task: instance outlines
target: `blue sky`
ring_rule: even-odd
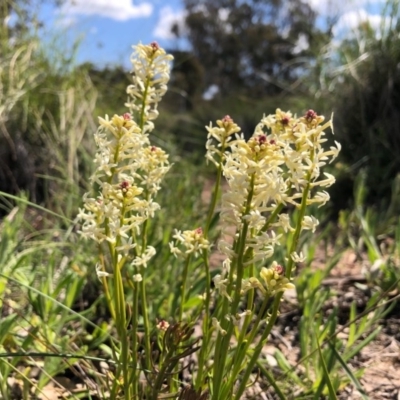
[[[79,39],[81,43],[78,53],[78,62],[90,61],[99,66],[120,64],[129,67],[129,57],[132,51],[131,46],[139,42],[148,43],[155,40],[163,47],[188,48],[188,43],[184,40],[178,40],[170,33],[170,26],[177,21],[183,29],[184,11],[182,0],[65,0],[61,10],[47,6],[42,8],[39,13],[46,26],[46,37],[50,39],[61,31],[64,42],[69,43]],[[338,20],[335,30],[338,37],[349,33],[353,27],[362,20],[369,19],[375,27],[380,23],[379,6],[383,0],[306,0],[321,16],[322,21],[326,16],[337,16]]]
[[[125,66],[130,66],[129,59],[133,45],[139,42],[146,43],[157,41],[162,47],[187,48],[189,44],[184,40],[178,40],[170,33],[170,26],[176,21],[182,23],[184,16],[184,8],[180,0],[78,0],[66,0],[61,8],[55,8],[48,5],[43,7],[39,12],[40,19],[45,21],[45,32],[44,37],[51,42],[52,38],[60,34],[66,47],[76,40],[80,41],[78,56],[78,62],[90,61],[99,66],[121,64]]]

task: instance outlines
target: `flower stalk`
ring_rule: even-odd
[[[133,83],[126,89],[131,99],[127,104],[131,112],[120,116],[99,118],[100,126],[95,136],[97,151],[95,159],[96,169],[91,179],[95,192],[84,194],[84,208],[80,210],[78,217],[82,223],[81,233],[84,237],[96,240],[101,250],[101,258],[104,262],[102,270],[98,270],[98,276],[102,280],[110,312],[114,321],[119,340],[113,353],[117,364],[111,394],[112,399],[120,398],[121,393],[127,399],[138,398],[139,390],[138,325],[139,309],[142,313],[144,336],[144,360],[145,370],[148,374],[153,367],[151,359],[151,329],[148,315],[145,277],[147,265],[155,253],[155,249],[147,244],[147,233],[149,220],[160,207],[154,200],[163,179],[170,167],[167,154],[161,149],[151,144],[149,136],[154,127],[153,120],[158,116],[157,105],[165,93],[169,75],[171,57],[155,43],[146,46],[139,43],[132,56],[133,74]],[[125,287],[129,285],[133,290],[132,315],[127,316],[127,307]],[[108,279],[113,279],[113,285],[108,285]]]
[[[222,166],[222,171],[230,188],[222,197],[221,220],[237,230],[231,244],[221,239],[219,249],[227,256],[224,273],[216,276],[214,281],[221,305],[215,307],[219,330],[217,335],[214,362],[212,370],[213,380],[211,391],[213,399],[231,397],[239,375],[243,370],[245,376],[235,393],[238,399],[246,386],[251,372],[279,314],[279,305],[284,291],[294,287],[291,281],[295,261],[302,261],[297,251],[300,234],[305,229],[314,229],[318,222],[314,217],[306,216],[307,206],[313,203],[325,203],[328,198],[327,192],[318,192],[313,196],[311,190],[321,186],[326,187],[334,183],[334,178],[327,173],[325,180],[318,180],[321,168],[329,158],[335,158],[340,150],[339,144],[327,151],[322,148],[324,131],[331,123],[322,124],[324,119],[311,110],[298,119],[278,109],[275,115],[264,117],[248,142],[238,135],[231,141]],[[262,268],[260,273],[261,281],[255,274],[258,265],[273,256],[274,248],[283,234],[278,231],[293,232],[293,239],[285,269],[273,261],[270,268]],[[281,211],[289,205],[300,210],[292,227],[290,217]],[[260,311],[256,314],[254,310],[255,290],[265,296]],[[253,343],[266,315],[267,324],[255,348]],[[208,144],[207,159],[212,159],[218,146]],[[239,306],[247,291],[246,311],[239,314]],[[270,296],[275,296],[272,305],[268,307]],[[252,330],[246,332],[252,322]],[[237,344],[231,344],[234,337]],[[241,325],[241,329],[236,329],[237,324]]]

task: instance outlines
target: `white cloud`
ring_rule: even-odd
[[[333,30],[334,36],[339,36],[344,35],[354,30],[359,27],[361,23],[366,22],[370,24],[373,29],[378,30],[382,21],[382,17],[379,15],[372,15],[367,13],[364,9],[361,9],[357,11],[352,11],[345,13],[340,17],[335,25]]]
[[[61,14],[62,13],[58,14],[57,12],[57,18],[58,16],[57,22],[57,26],[63,28],[69,29],[73,29],[74,27],[77,23],[78,22],[76,16],[71,15],[73,14],[66,15],[65,13]]]
[[[203,99],[209,101],[207,100],[212,100],[217,93],[218,95],[219,90],[218,86],[214,84],[210,86],[209,86],[207,90],[203,93]]]
[[[150,2],[145,2],[137,4],[133,4],[132,0],[69,0],[62,6],[61,13],[64,15],[94,15],[111,18],[112,19],[122,21],[128,20],[134,18],[147,17],[151,15],[153,11],[153,6]]]
[[[185,34],[185,20],[186,14],[185,10],[181,10],[175,11],[169,6],[165,6],[160,10],[159,14],[159,18],[156,26],[153,31],[154,38],[163,39],[174,39],[175,37],[171,30],[171,28],[174,24],[178,24],[179,32],[183,35]]]
[[[340,8],[340,6],[336,2],[328,0],[309,0],[306,2],[308,2],[312,9],[320,15],[324,17],[337,15],[337,13]],[[343,8],[343,3],[342,6]]]
[[[230,10],[227,8],[220,8],[218,11],[218,17],[222,22],[226,22],[228,19],[230,14]]]
[[[335,17],[340,16],[348,12],[358,10],[376,5],[380,3],[383,4],[385,0],[348,0],[344,1],[332,0],[307,0],[308,4],[320,15],[324,17]]]
[[[379,14],[382,10],[385,0],[348,0],[344,1],[332,0],[307,0],[309,5],[316,11],[320,21],[319,26],[324,26],[327,20],[335,21],[333,28],[334,41],[338,43],[345,38],[354,37],[357,33],[357,28],[363,23],[368,22],[372,28],[376,31],[376,35],[380,36],[380,28],[384,18]]]
[[[309,47],[309,42],[306,35],[304,34],[300,34],[297,41],[293,51],[294,54],[298,54],[302,52],[303,50],[307,50]]]

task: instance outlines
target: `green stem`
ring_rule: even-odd
[[[308,195],[310,191],[310,181],[311,171],[307,175],[307,184],[305,188],[303,193],[302,200],[294,234],[292,243],[290,249],[289,260],[286,267],[286,271],[285,275],[289,280],[291,277],[292,271],[294,264],[291,254],[296,251],[298,244],[302,228],[302,222],[306,211]]]
[[[199,368],[199,372],[196,378],[196,389],[199,389],[202,384],[202,379],[204,372],[204,366],[209,349],[208,347],[211,339],[212,329],[211,325],[210,310],[211,282],[210,270],[208,260],[208,254],[206,250],[203,253],[204,262],[206,266],[206,277],[207,285],[206,292],[205,311],[206,315],[203,321],[203,340],[201,345],[199,362],[201,363],[202,368]],[[208,240],[208,235],[212,219],[217,205],[218,197],[221,185],[223,155],[226,148],[226,141],[225,138],[221,144],[220,158],[217,171],[217,175],[209,209],[208,210],[206,222],[203,232],[204,238]],[[213,362],[218,364],[219,345],[222,339],[222,338],[219,332],[217,336],[216,354]],[[224,297],[222,307],[222,313],[228,309],[228,300]],[[216,307],[215,312],[218,312],[219,307]],[[214,370],[219,370],[214,365]],[[232,274],[232,268],[230,274]]]
[[[170,365],[168,362],[164,362],[161,367],[157,374],[157,377],[154,383],[153,388],[151,400],[158,400],[158,395],[160,391],[166,375],[167,373],[168,368]],[[173,349],[169,349],[164,359],[164,360],[169,360],[173,357],[174,351]]]
[[[204,316],[202,324],[203,338],[201,346],[199,353],[198,370],[195,382],[195,389],[198,390],[202,387],[203,381],[203,376],[206,372],[206,366],[205,365],[207,357],[209,344],[210,343],[212,330],[211,331],[210,314],[211,288],[211,279],[208,256],[208,250],[204,248],[203,253],[203,257],[205,269],[206,287],[204,306]]]
[[[254,322],[253,327],[250,333],[243,338],[245,331],[242,327],[241,335],[237,345],[237,350],[235,355],[235,359],[233,363],[233,367],[228,384],[226,385],[226,389],[233,388],[236,380],[238,376],[242,369],[243,362],[247,354],[250,347],[253,343],[257,333],[259,333],[261,320],[267,309],[270,297],[267,295],[264,299],[261,307]],[[221,398],[226,398],[226,392],[221,393]],[[251,321],[252,314],[248,317]]]
[[[144,276],[142,280],[139,284],[139,289],[142,309],[142,313],[144,329],[144,333],[145,355],[145,365],[147,370],[150,371],[152,366],[151,359],[151,344],[150,340],[151,336],[150,325],[148,315],[147,306],[146,289]]]
[[[266,232],[269,228],[271,224],[275,221],[276,218],[279,214],[283,208],[284,206],[281,202],[270,215],[269,217],[260,231],[262,232]]]
[[[4,400],[8,400],[9,399],[8,395],[8,391],[6,386],[7,384],[7,377],[8,377],[7,375],[4,379],[0,371],[0,392]]]
[[[133,299],[132,320],[131,343],[131,362],[132,370],[131,379],[131,383],[133,399],[138,398],[138,384],[139,380],[138,367],[138,325],[139,303],[139,286],[138,282],[134,282],[133,287]]]
[[[186,293],[186,284],[188,273],[190,263],[191,259],[191,254],[188,254],[185,264],[183,272],[181,290],[181,298],[179,310],[179,316],[178,321],[180,322],[182,321],[183,313],[183,309],[185,301]]]
[[[253,310],[250,314],[245,316],[238,341],[238,345],[243,341],[247,331],[249,325],[253,316],[254,300],[255,294],[255,290],[253,289],[248,291],[247,300],[247,304],[246,309],[249,310]],[[253,265],[249,266],[250,270],[249,276],[254,276],[254,265],[252,264]]]
[[[125,399],[132,399],[129,375],[129,344],[127,335],[126,316],[126,308],[123,284],[120,267],[115,259],[114,278],[114,289],[116,317],[116,326],[120,342],[120,352],[119,363],[122,370],[124,391]]]
[[[150,325],[148,316],[147,303],[146,289],[144,271],[143,267],[140,272],[142,279],[139,284],[135,286],[139,293],[142,310],[143,323],[144,329],[144,339],[143,337],[145,348],[145,366],[147,371],[151,371],[152,364],[151,361],[151,344],[150,340],[151,334]],[[147,243],[148,219],[146,219],[143,224],[141,232],[141,247],[136,255],[138,256],[140,252],[141,257],[146,251]],[[139,308],[137,304],[137,314],[134,316],[137,320],[139,313]],[[150,196],[147,192],[146,199],[148,201]]]
[[[217,171],[216,182],[214,186],[214,189],[210,206],[208,212],[206,222],[204,229],[204,237],[208,240],[208,234],[210,226],[216,207],[217,202],[219,195],[220,189],[223,170],[224,153],[227,147],[227,141],[228,137],[223,137],[221,144],[221,149],[219,153],[219,161]]]
[[[222,381],[222,377],[225,369],[221,368],[223,359],[222,356],[222,345],[224,337],[220,332],[218,332],[215,347],[213,367],[213,383],[212,394],[214,397],[214,393],[219,390],[219,385]],[[229,305],[229,301],[227,297],[222,296],[222,305],[217,304],[214,314],[216,318],[224,323],[224,316],[228,314]],[[229,273],[228,282],[227,293],[231,292],[233,284],[233,279],[234,273],[236,269],[236,258],[232,262]],[[238,242],[235,242],[233,246],[236,249]]]
[[[270,226],[275,220],[281,211],[284,207],[284,203],[280,203],[270,215],[268,219],[266,221],[264,225],[261,230],[261,232],[266,232],[269,228]],[[292,193],[292,188],[290,185],[286,193],[286,194],[290,196],[291,191]]]
[[[254,341],[256,335],[259,330],[261,321],[267,310],[269,299],[270,301],[270,296],[266,295],[264,299],[261,307],[254,322],[253,327],[251,331],[247,336],[246,334],[246,339],[249,345],[250,346]]]
[[[143,227],[141,233],[141,253],[143,254],[146,249],[147,245],[147,238],[148,224],[149,220],[147,219],[146,219],[143,224]],[[148,201],[149,197],[148,195],[146,198],[146,201]]]
[[[110,291],[107,279],[109,279],[105,276],[101,277],[101,281],[103,285],[106,301],[109,310],[112,318],[115,321],[116,316],[114,306],[112,300]],[[101,246],[99,246],[99,256],[103,271],[105,271],[104,264],[104,255],[101,249]]]
[[[280,292],[276,294],[272,307],[272,312],[267,325],[256,347],[255,348],[252,356],[248,363],[240,384],[238,390],[235,395],[235,399],[239,400],[245,389],[249,378],[265,343],[275,323],[279,313],[279,305],[284,292]],[[310,190],[310,186],[311,172],[308,172],[306,179],[307,180],[307,184],[303,192],[301,205],[297,220],[292,244],[290,250],[290,254],[296,251],[302,227],[302,223],[305,213],[307,205],[307,201]],[[285,276],[290,279],[294,264],[293,259],[289,256],[289,260],[286,269]]]
[[[222,337],[221,332],[218,333],[214,364],[213,373],[213,388],[212,399],[216,400],[220,400],[220,390],[226,371],[226,362],[228,357],[230,341],[234,329],[234,325],[232,321],[226,319],[226,314],[222,315],[221,327],[226,330],[226,334]],[[249,225],[247,221],[244,221],[235,253],[237,256],[236,281],[233,300],[230,309],[230,315],[231,319],[235,315],[239,305],[242,281],[244,274],[244,260],[246,245],[247,234]],[[253,173],[250,180],[249,187],[249,192],[246,201],[243,216],[248,215],[251,209],[251,203],[254,192],[254,188],[255,174]],[[233,278],[231,282],[233,283]]]
[[[143,100],[141,106],[141,110],[139,120],[139,126],[141,130],[142,132],[143,130],[145,119],[145,115],[146,101],[148,90],[150,84],[150,80],[148,77],[146,80],[145,89],[143,95]]]
[[[275,324],[278,314],[279,306],[280,302],[283,292],[279,292],[276,296],[273,303],[271,316],[268,322],[267,326],[262,335],[256,347],[255,348],[252,356],[247,364],[246,370],[241,378],[241,381],[238,389],[235,395],[235,400],[240,400],[240,398],[246,388],[249,378],[258,359],[264,345],[269,335],[272,328]]]
[[[208,239],[208,235],[211,222],[215,211],[218,198],[220,189],[222,173],[222,159],[218,167],[216,181],[213,192],[210,207],[209,207],[205,226],[204,227],[203,234],[204,238]]]
[[[147,76],[144,90],[143,95],[143,99],[141,105],[141,109],[139,119],[139,126],[142,132],[143,130],[144,124],[145,122],[146,104],[148,92],[151,82],[152,78],[147,72],[146,76]],[[153,62],[152,58],[148,66],[148,71],[150,70]]]
[[[204,306],[205,314],[203,321],[203,339],[200,351],[199,360],[200,366],[195,385],[196,389],[200,389],[203,382],[203,375],[205,372],[204,368],[207,355],[209,351],[209,345],[211,338],[212,331],[210,313],[211,280],[208,258],[208,253],[205,249],[203,252],[203,258],[205,263],[206,275],[206,297]],[[224,158],[223,154],[226,148],[226,142],[225,138],[221,144],[221,149],[219,162],[217,170],[216,182],[214,186],[211,202],[209,207],[205,225],[203,231],[204,238],[208,240],[208,236],[211,223],[216,207],[219,195],[223,168],[222,167],[223,158]],[[224,300],[222,309],[228,309],[228,304],[227,299]],[[217,343],[221,340],[221,336],[218,334]],[[216,306],[216,311],[219,309]]]

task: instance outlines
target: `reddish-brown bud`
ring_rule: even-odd
[[[222,122],[227,123],[232,123],[233,121],[233,119],[228,115],[227,115],[222,118]]]
[[[317,114],[314,110],[311,109],[307,111],[305,115],[305,119],[309,122],[313,121],[312,120],[316,119],[318,115]]]
[[[279,265],[276,265],[274,269],[277,274],[278,272],[278,275],[282,275],[280,276],[284,275],[285,271],[284,272],[284,267],[278,264]]]
[[[290,120],[291,119],[287,116],[284,116],[281,120],[282,125],[288,125]]]
[[[155,53],[158,49],[159,50],[160,47],[157,42],[154,41],[150,43],[150,45],[152,48]]]
[[[125,181],[122,181],[120,184],[120,189],[123,190],[127,190],[129,187],[129,182]]]
[[[170,324],[166,321],[164,320],[162,320],[158,322],[157,325],[156,325],[159,330],[165,331],[169,328]]]
[[[267,138],[266,135],[262,134],[257,137],[257,138],[259,145],[265,144],[267,142]]]

